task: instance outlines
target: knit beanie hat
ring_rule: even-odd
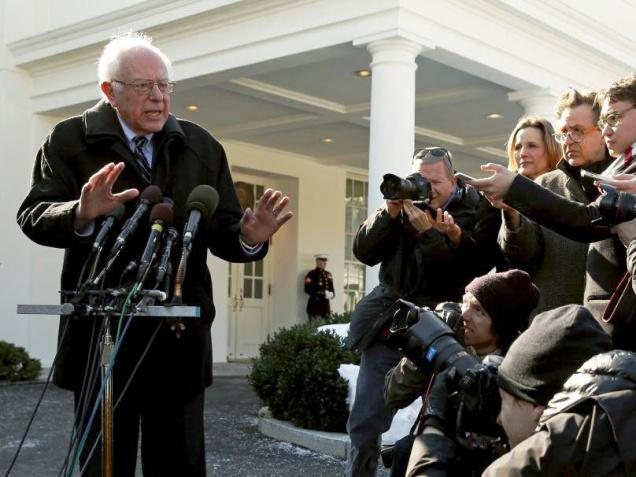
[[[479,302],[492,319],[494,330],[500,339],[500,346],[505,350],[512,341],[518,336],[519,332],[527,327],[530,314],[539,303],[539,290],[532,282],[530,277],[526,272],[514,269],[504,272],[488,274],[474,279],[466,286],[465,291],[471,293]]]
[[[535,317],[530,326],[511,346],[498,370],[498,383],[501,388],[518,398],[537,405],[545,405],[560,389],[566,380],[586,361],[594,355],[608,351],[611,347],[611,339],[587,309],[578,305],[567,305],[541,313]]]

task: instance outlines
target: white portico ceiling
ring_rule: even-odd
[[[229,139],[310,156],[322,163],[367,169],[371,78],[360,78],[353,72],[369,68],[370,56],[366,49],[342,45],[317,52],[302,53],[303,58],[288,58],[285,66],[274,68],[264,64],[262,69],[251,67],[249,72],[238,70],[219,83],[210,77],[210,85],[190,88],[189,84],[179,85],[173,97],[173,114],[198,122],[220,139]],[[505,138],[524,111],[520,105],[507,99],[508,89],[420,56],[416,78],[416,147],[435,144],[446,146],[454,152],[459,164],[466,164],[474,171],[481,162],[503,160]],[[487,119],[486,115],[494,112],[502,114],[503,118],[495,120]],[[186,108],[194,103],[199,109],[193,112]],[[325,137],[333,139],[329,144],[322,141]]]

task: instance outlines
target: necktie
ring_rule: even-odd
[[[143,148],[147,142],[147,138],[143,136],[137,136],[132,139],[135,144],[135,148],[134,155],[138,162],[140,167],[144,181],[149,185],[151,181],[151,175],[150,164],[146,156],[143,151]]]

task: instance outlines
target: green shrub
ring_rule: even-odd
[[[351,312],[345,312],[341,314],[334,313],[322,318],[317,318],[308,323],[315,328],[325,325],[334,324],[343,324],[350,323]]]
[[[290,421],[298,427],[330,431],[344,431],[348,414],[346,399],[348,390],[347,383],[338,373],[339,364],[356,362],[358,358],[354,353],[343,348],[341,339],[332,332],[317,332],[312,325],[305,324],[282,329],[260,346],[260,357],[255,360],[249,379],[256,393],[270,409],[273,416],[278,419]]]
[[[0,341],[0,380],[14,381],[33,380],[38,376],[42,368],[41,363],[38,359],[30,358],[25,349],[4,341]]]

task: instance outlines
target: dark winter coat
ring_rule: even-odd
[[[599,477],[608,476],[636,476],[636,400],[636,353],[615,350],[592,357],[565,383],[562,391],[555,395],[542,415],[537,432],[493,463],[484,472],[483,476],[543,476],[558,477],[581,476]]]
[[[209,184],[218,191],[220,199],[215,214],[207,227],[199,227],[188,262],[183,293],[183,303],[201,306],[201,319],[185,319],[186,329],[179,340],[166,326],[159,334],[151,352],[146,359],[163,368],[166,378],[185,392],[197,392],[212,383],[212,357],[210,327],[215,315],[211,279],[206,263],[207,250],[228,261],[242,262],[261,258],[267,252],[267,246],[256,256],[248,257],[239,245],[239,223],[242,211],[236,196],[225,153],[221,145],[199,126],[170,115],[162,131],[153,136],[155,154],[152,169],[152,183],[160,187],[165,197],[173,198],[175,205],[174,226],[181,232],[188,214],[186,200],[193,188],[200,184]],[[38,152],[30,190],[18,212],[17,220],[24,233],[39,244],[66,249],[60,285],[63,290],[75,290],[82,265],[87,257],[93,237],[86,239],[77,235],[73,228],[74,215],[82,187],[93,174],[108,163],[124,161],[127,165],[112,188],[115,193],[132,187],[142,190],[145,186],[113,108],[103,101],[79,116],[68,119],[56,125]],[[86,363],[91,325],[90,318],[61,318],[60,333],[69,322],[69,329],[61,346],[55,372],[55,384],[70,389],[78,389]],[[155,325],[156,318],[136,318],[128,333],[118,360],[120,369],[125,375],[127,368],[137,361]],[[129,261],[139,259],[148,235],[149,225],[147,220],[141,224],[107,279],[106,287],[116,285],[123,269]],[[135,200],[126,204],[128,217],[136,207]],[[175,252],[173,263],[175,270],[179,254]],[[99,229],[99,219],[94,230]]]
[[[473,188],[460,186],[459,193],[446,209],[462,229],[461,243],[456,246],[443,234],[432,228],[422,233],[417,233],[404,216],[392,218],[385,208],[378,209],[359,228],[353,244],[354,255],[363,263],[370,266],[381,264],[379,273],[380,285],[362,300],[353,313],[347,342],[350,347],[364,349],[375,337],[382,323],[382,312],[398,298],[403,298],[419,305],[433,307],[442,301],[459,301],[468,282],[491,267],[484,264],[483,256],[472,235],[476,220],[477,210],[484,199]]]

